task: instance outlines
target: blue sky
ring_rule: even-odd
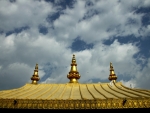
[[[150,89],[150,12],[150,0],[1,0],[0,3],[0,90],[7,89],[17,88],[31,82],[31,77],[34,71],[36,63],[38,62],[39,68],[40,83],[68,83],[67,75],[70,70],[70,65],[73,53],[76,55],[77,64],[77,68],[81,76],[79,80],[80,83],[86,83],[109,82],[108,78],[109,76],[109,68],[110,62],[112,62],[117,76],[118,77],[117,82],[121,82],[126,86],[132,85],[132,87],[137,88]]]

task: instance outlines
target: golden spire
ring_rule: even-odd
[[[110,74],[108,79],[111,81],[114,81],[115,82],[117,78],[117,77],[114,71],[112,63],[110,61]]]
[[[69,74],[67,76],[68,79],[70,79],[70,82],[68,83],[78,83],[78,79],[80,78],[79,72],[77,70],[77,66],[76,61],[74,53],[72,59],[71,68]]]
[[[35,68],[34,73],[31,78],[32,82],[32,84],[37,84],[40,79],[38,75],[38,64],[36,64]]]

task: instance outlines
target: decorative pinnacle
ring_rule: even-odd
[[[77,66],[76,61],[74,53],[72,59],[71,68],[69,74],[67,76],[68,79],[70,79],[70,82],[68,83],[78,83],[78,79],[80,78],[79,72],[77,70]]]
[[[38,64],[36,64],[35,68],[34,73],[31,78],[32,82],[32,84],[37,84],[40,79],[38,75]]]
[[[114,81],[115,82],[117,78],[117,77],[114,71],[112,63],[110,61],[110,74],[108,79],[111,81]]]

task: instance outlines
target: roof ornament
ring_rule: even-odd
[[[115,82],[116,82],[117,77],[114,71],[113,66],[111,61],[110,64],[110,74],[108,78],[108,79],[114,83]]]
[[[31,78],[32,82],[32,84],[37,84],[40,79],[38,75],[38,64],[36,64],[35,68],[34,73]]]
[[[78,79],[80,79],[80,76],[78,71],[77,70],[77,66],[76,61],[74,53],[72,59],[71,68],[69,74],[67,76],[68,79],[70,79],[70,82],[68,83],[78,83]]]

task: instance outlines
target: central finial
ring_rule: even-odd
[[[38,64],[36,64],[35,68],[34,73],[31,78],[32,82],[32,84],[37,84],[40,79],[38,75]]]
[[[78,79],[80,78],[79,72],[77,70],[77,66],[76,61],[74,53],[72,59],[71,68],[69,74],[67,76],[68,79],[70,79],[70,82],[68,83],[78,83]]]
[[[111,61],[110,64],[110,74],[108,79],[111,81],[116,82],[117,77],[114,71],[113,66]]]

